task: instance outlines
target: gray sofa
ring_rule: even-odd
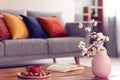
[[[75,57],[80,56],[80,51],[81,51],[77,46],[80,40],[86,41],[87,37],[86,39],[86,32],[85,34],[84,30],[78,28],[79,23],[66,23],[65,26],[66,29],[69,34],[69,36],[67,37],[52,38],[42,39],[38,38],[40,39],[26,39],[12,40],[8,39],[10,40],[4,40],[0,42],[0,68],[8,66],[16,66],[25,65],[34,64],[37,62],[33,62],[36,60],[43,59],[53,58],[64,57],[72,57],[70,56]],[[39,62],[36,64],[44,64],[44,62]]]
[[[78,29],[78,23],[68,23],[66,26],[66,28],[69,34],[69,37],[52,38],[42,39],[27,39],[11,40],[5,40],[0,42],[0,67],[7,66],[11,66],[24,65],[33,64],[35,63],[31,61],[42,59],[52,58],[63,57],[71,57],[80,56],[80,51],[81,51],[77,46],[80,40],[86,41],[87,38],[86,37],[84,30],[80,29]],[[44,62],[40,62],[40,64],[44,64]],[[39,62],[38,63],[39,65]]]

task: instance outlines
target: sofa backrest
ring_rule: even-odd
[[[3,12],[9,13],[15,15],[20,15],[21,14],[27,16],[27,10],[10,10],[6,9],[4,10],[0,10],[0,13]]]
[[[65,25],[64,21],[63,23],[62,12],[43,12],[31,11],[28,10],[27,12],[27,16],[35,17],[39,16],[40,17],[51,17],[55,16],[59,19],[63,26]]]

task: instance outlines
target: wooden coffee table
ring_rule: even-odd
[[[73,71],[65,73],[55,72],[51,72],[52,76],[50,78],[42,79],[21,79],[17,77],[17,75],[19,72],[23,72],[27,69],[24,67],[20,67],[22,68],[14,68],[4,69],[0,69],[0,80],[115,80],[110,78],[108,79],[101,79],[95,78],[91,71],[91,68],[90,67],[86,67],[84,68],[86,69],[82,70]],[[47,68],[45,67],[47,66],[42,66],[43,69]],[[120,80],[120,77],[119,78]]]

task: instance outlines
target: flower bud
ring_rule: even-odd
[[[87,32],[91,32],[91,28],[90,27],[86,27],[85,30]]]
[[[81,23],[80,22],[78,27],[80,28],[80,29],[84,27],[85,26]]]

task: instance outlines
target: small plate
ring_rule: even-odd
[[[50,71],[49,73],[48,71],[47,75],[41,76],[26,76],[20,73],[19,72],[17,76],[20,78],[33,79],[40,79],[49,78],[51,75]]]

